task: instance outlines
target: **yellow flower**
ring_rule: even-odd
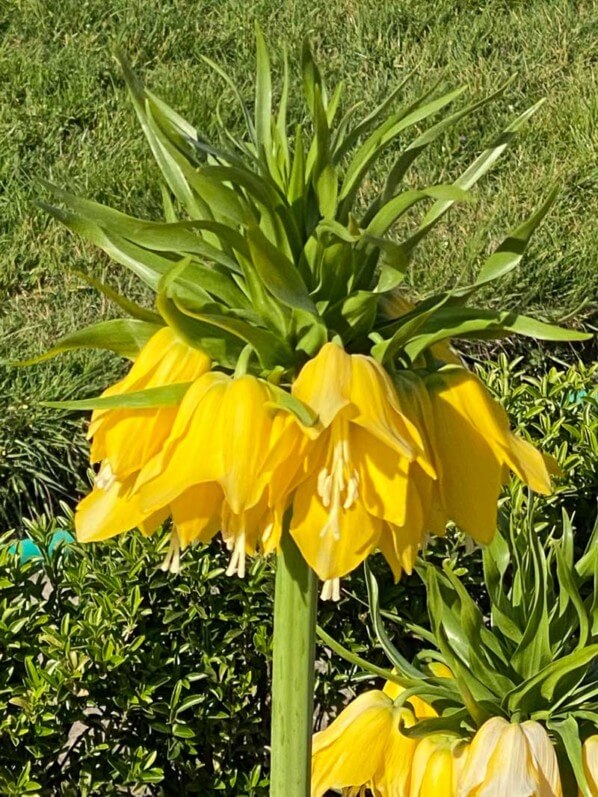
[[[467,755],[468,745],[457,737],[453,735],[434,733],[420,740],[418,744],[413,758],[411,778],[410,797],[455,797],[458,779]]]
[[[245,573],[245,554],[254,554],[259,547],[268,552],[278,546],[286,498],[285,493],[270,500],[269,483],[271,475],[267,461],[274,437],[282,427],[274,423],[276,411],[272,389],[267,383],[249,375],[232,378],[220,372],[210,372],[196,380],[184,397],[169,435],[154,458],[143,468],[136,482],[141,510],[152,514],[168,504],[173,506],[191,491],[201,488],[210,495],[212,514],[201,539],[206,539],[208,525],[212,534],[220,527],[224,541],[232,552],[229,574],[236,572],[241,576]],[[298,462],[287,462],[285,468],[298,468]],[[193,507],[189,505],[190,523],[193,517]],[[301,434],[297,426],[294,431],[297,438]]]
[[[417,741],[402,734],[399,729],[401,723],[408,727],[414,724],[416,719],[412,711],[405,707],[395,708],[392,699],[384,691],[374,690],[362,694],[349,704],[329,727],[313,736],[311,797],[321,797],[330,789],[343,789],[346,795],[362,795],[368,787],[374,795],[386,797],[408,797],[410,784],[411,764]]]
[[[316,413],[320,422],[318,437],[307,446],[303,465],[295,480],[298,484],[294,498],[291,532],[305,559],[323,580],[337,579],[352,570],[378,546],[398,568],[411,569],[421,539],[411,529],[407,496],[410,465],[414,464],[433,477],[434,472],[425,455],[421,435],[412,422],[401,412],[395,390],[388,375],[376,361],[364,355],[348,355],[337,343],[328,343],[305,365],[292,387],[292,393]],[[286,447],[284,434],[279,442]]]
[[[527,721],[520,724],[511,724],[503,718],[496,717],[489,720],[479,729],[472,742],[458,784],[457,797],[500,797],[520,795],[527,797],[563,797],[556,753],[550,739],[543,726],[534,721]]]
[[[93,491],[78,504],[75,521],[78,540],[85,542],[105,539],[138,526],[146,534],[152,533],[171,513],[182,517],[189,532],[187,505],[194,496],[184,496],[175,507],[161,506],[149,512],[142,509],[139,498],[134,489],[137,476],[141,469],[162,446],[170,431],[177,412],[177,407],[165,406],[152,408],[96,410],[92,416],[88,435],[93,439],[91,451],[91,462],[101,462]],[[170,328],[165,327],[154,335],[143,348],[126,377],[105,391],[103,396],[114,396],[172,384],[191,382],[210,369],[210,359],[202,352],[190,347],[180,340]]]
[[[584,772],[592,795],[598,795],[598,735],[593,735],[585,740],[582,750],[582,755]],[[580,789],[578,797],[582,797],[582,793]]]
[[[92,463],[106,460],[110,466],[111,471],[121,482],[132,473],[137,471],[159,450],[170,430],[177,411],[177,406],[136,409],[130,408],[99,410],[93,412],[87,436],[93,438],[90,457]],[[203,352],[190,347],[178,338],[169,327],[165,327],[154,335],[142,349],[126,377],[106,390],[102,396],[115,396],[173,384],[191,382],[211,368],[210,358]]]
[[[423,524],[430,532],[441,533],[449,519],[479,542],[488,543],[496,531],[497,503],[501,487],[507,481],[509,469],[538,493],[546,494],[551,491],[550,470],[554,472],[553,464],[530,444],[510,431],[508,418],[502,406],[494,401],[480,380],[464,368],[449,366],[426,376],[424,383],[416,374],[402,374],[397,377],[398,394],[404,399],[404,410],[424,430],[427,450],[431,450],[437,478],[434,482],[421,470],[415,472],[413,485],[424,497],[423,502],[428,508]]]

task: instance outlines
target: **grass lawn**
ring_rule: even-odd
[[[454,211],[417,255],[411,280],[417,292],[448,285],[469,273],[507,230],[541,201],[556,180],[563,184],[558,203],[534,240],[528,258],[499,294],[485,298],[515,309],[532,309],[557,320],[598,294],[598,239],[597,96],[595,66],[598,53],[594,3],[562,0],[407,0],[403,2],[298,0],[245,2],[232,0],[6,0],[0,6],[0,352],[2,358],[42,352],[57,336],[115,311],[71,272],[81,269],[121,286],[131,279],[105,255],[72,236],[34,206],[35,198],[44,194],[36,180],[45,177],[85,195],[143,217],[157,217],[161,214],[157,171],[135,118],[111,50],[120,43],[151,88],[209,135],[214,132],[216,105],[232,130],[242,123],[232,97],[200,58],[203,53],[226,66],[252,103],[254,54],[253,23],[258,19],[273,50],[275,71],[280,69],[280,49],[285,40],[297,56],[301,38],[309,32],[329,83],[345,82],[345,107],[360,100],[366,112],[414,67],[418,71],[405,93],[408,99],[440,79],[446,86],[467,85],[466,103],[489,93],[514,76],[503,97],[436,144],[407,177],[411,183],[453,180],[509,120],[543,96],[547,101],[494,170],[475,188],[476,204]],[[15,396],[63,397],[75,385],[87,384],[93,393],[120,365],[97,353],[76,353],[18,376],[0,365],[0,410],[2,418],[20,416]],[[292,105],[297,119],[302,113],[296,80]],[[14,438],[13,426],[0,424],[0,436]],[[380,177],[389,161],[380,163]]]

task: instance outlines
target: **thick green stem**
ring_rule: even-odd
[[[285,529],[281,543],[281,551],[278,557],[275,590],[273,657],[270,797],[310,797],[311,741],[313,717],[313,697],[317,585],[316,576],[303,559],[290,534]]]

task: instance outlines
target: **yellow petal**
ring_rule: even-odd
[[[520,727],[524,734],[537,770],[538,784],[538,795],[553,797],[562,797],[562,790],[558,762],[555,750],[548,734],[542,725],[534,721],[527,721],[522,723]]]
[[[450,797],[453,793],[453,756],[450,742],[445,737],[433,734],[420,740],[415,751],[413,758],[410,791],[410,797],[436,797],[443,795]]]
[[[349,392],[351,380],[351,358],[342,347],[335,343],[326,343],[316,356],[304,365],[292,387],[292,394],[309,406],[318,416],[323,427],[327,427],[341,410],[349,404],[350,399]]]
[[[222,450],[223,471],[219,479],[233,512],[240,512],[256,503],[263,492],[264,476],[262,469],[267,457],[271,436],[273,411],[267,406],[272,397],[265,383],[251,376],[244,376],[231,381],[225,394],[220,412],[222,422],[220,446]]]
[[[293,515],[291,521],[291,532],[305,559],[322,580],[340,578],[358,566],[376,547],[383,521],[370,515],[358,499],[348,510],[339,505],[335,511],[325,508],[318,493],[317,475],[313,475],[297,489],[293,505]]]
[[[434,415],[434,436],[433,445],[436,461],[440,461],[442,475],[439,481],[439,491],[443,509],[448,517],[464,531],[480,542],[490,542],[496,530],[497,502],[502,482],[502,467],[486,438],[478,432],[475,426],[454,407],[454,396],[447,391],[431,392]]]
[[[351,702],[328,728],[313,736],[312,759],[312,786],[311,797],[323,797],[329,789],[337,789],[363,786],[369,783],[375,774],[384,764],[385,748],[391,732],[394,720],[392,701],[382,692],[374,690],[361,695]]]
[[[398,455],[394,449],[388,447],[363,429],[352,427],[349,433],[349,446],[351,461],[356,467],[359,478],[359,498],[370,513],[396,525],[401,525],[405,522],[408,490],[408,473],[407,462]]]
[[[413,423],[400,412],[397,406],[396,393],[389,377],[382,367],[371,358],[361,355],[352,355],[351,362],[350,400],[357,413],[351,418],[352,422],[363,427],[385,444],[409,460],[423,454],[423,445],[420,433]]]
[[[97,410],[92,414],[88,435],[93,438],[90,456],[92,463],[108,459],[115,474],[122,480],[134,471],[139,469],[158,451],[169,432],[177,409],[170,407],[155,407],[157,408]],[[167,385],[192,381],[209,370],[211,364],[208,356],[199,350],[193,349],[179,339],[169,328],[165,327],[153,336],[144,347],[126,377],[105,391],[103,396],[112,396]]]
[[[439,372],[432,381],[441,383],[438,393],[445,401],[449,402],[462,418],[479,431],[493,451],[499,462],[507,465],[524,481],[533,489],[544,494],[551,491],[550,476],[542,455],[530,444],[510,432],[507,414],[500,404],[494,401],[481,381],[473,374],[462,368],[449,368]]]
[[[403,735],[399,730],[401,719],[408,728],[415,723],[415,719],[411,711],[405,708],[394,711],[394,720],[389,734],[384,756],[383,764],[374,776],[373,783],[383,797],[409,797],[409,791],[413,756],[417,746],[417,740]]]
[[[592,795],[598,795],[598,735],[593,735],[585,740],[582,750],[582,756],[584,771]]]
[[[78,541],[85,542],[104,540],[137,527],[144,523],[144,533],[153,533],[165,517],[163,507],[144,512],[141,508],[138,494],[132,492],[134,476],[123,484],[115,480],[108,489],[95,488],[78,504],[75,516],[75,527]]]
[[[222,418],[220,410],[229,380],[223,373],[211,372],[201,377],[190,387],[181,404],[170,435],[159,453],[144,467],[139,475],[136,486],[140,493],[142,506],[149,509],[171,503],[180,495],[190,488],[198,484],[217,480],[223,475],[224,467],[222,456]]]
[[[222,491],[219,485],[209,482],[192,487],[176,498],[171,505],[173,520],[176,527],[180,543],[183,548],[193,542],[208,542],[220,528],[220,512],[223,498]]]

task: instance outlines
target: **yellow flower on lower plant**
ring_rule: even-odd
[[[409,797],[455,797],[458,780],[468,753],[468,746],[466,742],[454,735],[434,733],[419,740],[413,759]]]
[[[93,438],[91,450],[91,462],[101,462],[93,490],[78,505],[75,517],[75,523],[78,540],[85,542],[105,539],[138,526],[146,534],[152,533],[171,513],[184,519],[189,532],[187,505],[194,496],[183,496],[175,506],[160,506],[149,512],[143,509],[134,488],[139,472],[161,447],[169,434],[177,413],[177,406],[162,406],[149,408],[119,408],[93,411],[88,435]],[[165,327],[154,335],[143,348],[126,377],[106,390],[102,396],[115,396],[170,385],[190,382],[208,371],[211,365],[209,357],[201,351],[192,348],[179,339],[169,327]],[[201,521],[194,520],[195,527]]]
[[[425,454],[422,438],[418,428],[400,411],[395,389],[386,371],[372,358],[362,355],[349,355],[337,343],[328,343],[302,369],[292,387],[292,393],[315,412],[319,420],[319,436],[306,448],[303,465],[289,488],[296,487],[290,530],[305,559],[323,580],[337,579],[351,571],[378,547],[399,568],[411,570],[421,539],[411,529],[407,496],[410,466],[415,464],[433,478],[434,471]],[[288,443],[284,435],[279,444],[288,449]]]
[[[274,423],[276,412],[273,389],[266,382],[249,375],[233,378],[221,372],[210,372],[196,380],[184,397],[169,435],[156,455],[141,471],[135,485],[142,512],[153,513],[165,506],[173,506],[191,491],[201,488],[212,496],[212,515],[202,534],[202,540],[220,528],[224,540],[232,554],[228,572],[244,575],[246,554],[254,554],[258,548],[268,552],[278,547],[286,498],[285,493],[270,501],[269,482],[273,477],[267,463],[274,436],[281,427]],[[276,462],[281,470],[296,469],[299,463],[290,459]],[[292,430],[297,438],[303,436],[298,425]]]
[[[598,735],[593,735],[585,740],[582,750],[582,757],[584,773],[588,783],[592,797],[598,797]],[[580,789],[578,797],[582,797],[582,793]]]
[[[400,732],[401,723],[408,727],[416,723],[415,713],[405,706],[395,708],[392,697],[384,691],[373,690],[360,695],[347,706],[328,728],[314,735],[312,751],[312,797],[322,797],[330,789],[342,789],[345,795],[361,795],[368,789],[376,796],[391,797],[409,797],[412,760],[418,743]]]
[[[527,721],[520,724],[510,723],[501,717],[494,717],[486,722],[477,732],[472,742],[458,782],[457,797],[500,797],[520,795],[524,797],[563,797],[557,758],[553,745],[544,727],[536,721]]]

